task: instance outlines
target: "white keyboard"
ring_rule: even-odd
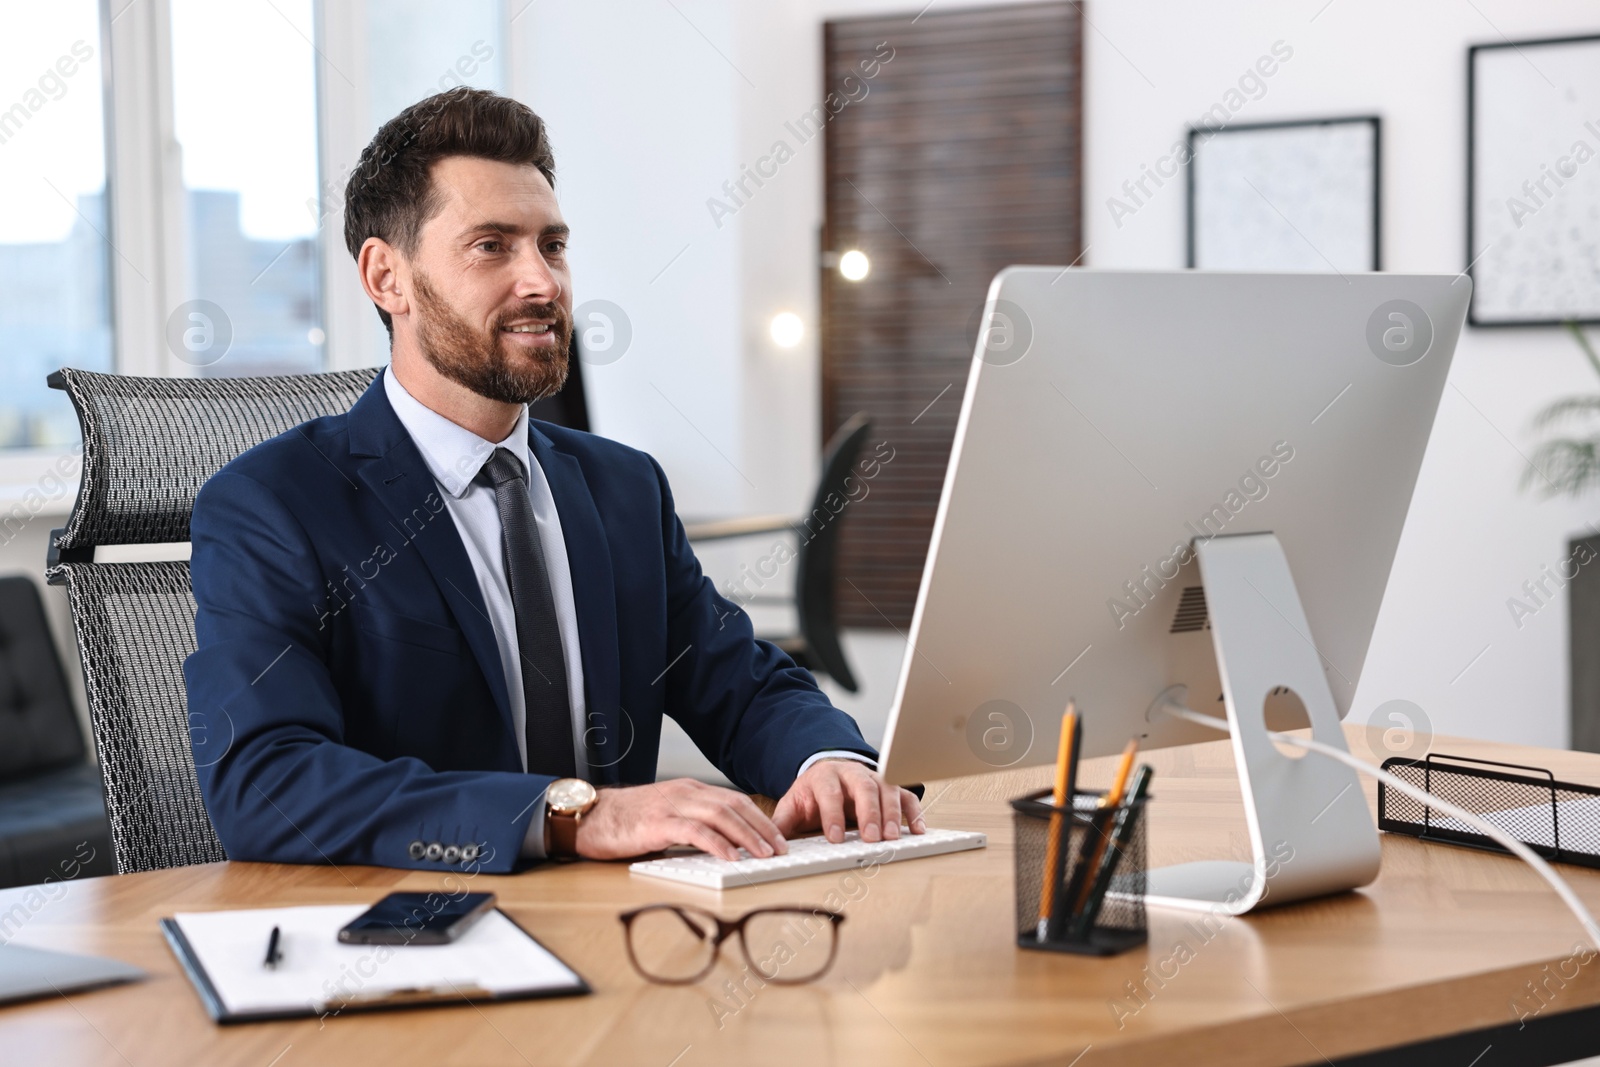
[[[633,873],[720,890],[937,855],[985,847],[988,841],[984,833],[930,828],[924,834],[914,835],[903,829],[901,838],[876,842],[863,842],[856,831],[848,831],[844,842],[835,845],[820,836],[788,840],[788,854],[765,858],[753,857],[742,848],[740,861],[728,861],[703,853],[636,862],[629,867]]]

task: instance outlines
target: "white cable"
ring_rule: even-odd
[[[1392,774],[1358,759],[1348,752],[1314,740],[1268,730],[1268,736],[1276,742],[1295,746],[1328,757],[1378,779],[1423,804],[1471,826],[1492,839],[1529,865],[1548,883],[1578,920],[1594,944],[1600,947],[1600,926],[1564,879],[1537,853],[1499,827]],[[1232,731],[1226,721],[1188,709],[1168,705],[1163,710],[1169,715],[1228,733]]]

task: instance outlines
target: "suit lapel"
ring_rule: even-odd
[[[488,683],[508,732],[514,730],[502,663],[494,633],[475,574],[439,488],[418,449],[389,405],[381,374],[351,409],[348,422],[352,450],[360,480],[388,510],[394,537],[390,542],[398,554],[408,544],[416,549],[442,593]]]
[[[583,666],[587,727],[585,734],[592,779],[603,784],[621,782],[620,763],[634,744],[634,725],[620,706],[620,671],[614,579],[607,535],[578,459],[556,449],[552,441],[530,423],[530,447],[546,476],[559,516],[571,574]]]

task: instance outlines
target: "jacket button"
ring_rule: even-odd
[[[427,845],[425,855],[427,860],[436,861],[440,860],[443,854],[443,846],[438,842],[432,842]]]
[[[423,858],[426,850],[426,846],[421,840],[414,840],[408,847],[408,853],[410,857],[415,860],[419,860]]]
[[[446,846],[443,852],[443,861],[448,864],[453,864],[457,862],[460,857],[461,851],[456,845],[452,845]]]
[[[461,859],[467,862],[471,862],[477,859],[480,853],[479,846],[475,843],[469,843],[461,847]]]

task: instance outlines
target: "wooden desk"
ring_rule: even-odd
[[[69,883],[53,902],[26,888],[0,892],[0,933],[24,944],[104,954],[135,963],[152,973],[145,983],[0,1009],[0,1061],[24,1064],[197,1064],[266,1067],[357,1063],[453,1065],[616,1064],[682,1067],[716,1063],[882,1064],[1276,1065],[1351,1061],[1358,1053],[1518,1022],[1512,1004],[1539,1007],[1525,983],[1542,980],[1572,954],[1581,930],[1544,884],[1515,859],[1386,836],[1381,878],[1362,892],[1223,922],[1209,941],[1195,935],[1192,914],[1153,911],[1148,948],[1104,961],[1014,949],[1009,798],[1048,780],[1042,768],[929,786],[930,823],[990,833],[989,849],[882,867],[869,879],[853,871],[717,894],[631,877],[622,865],[586,864],[471,880],[589,979],[596,994],[576,999],[443,1008],[229,1027],[213,1026],[159,935],[156,920],[179,910],[276,905],[370,902],[388,891],[443,888],[442,876],[382,869],[223,864]],[[848,916],[835,969],[812,986],[756,988],[736,998],[725,983],[740,975],[729,963],[698,987],[655,987],[638,978],[625,959],[617,913],[633,904],[663,900],[694,901],[731,913],[766,902],[834,903]],[[1158,863],[1220,855],[1245,856],[1244,827],[1229,751],[1220,743],[1150,753],[1158,772],[1151,824],[1151,856]],[[1593,1009],[1600,1001],[1600,966],[1585,966],[1548,995],[1554,998],[1524,1031],[1467,1038],[1439,1060],[1408,1052],[1390,1062],[1468,1064],[1489,1044],[1478,1066],[1536,1063],[1531,1035],[1571,1032],[1580,1020],[1600,1047]],[[1600,756],[1440,739],[1436,750],[1544,765],[1566,778],[1600,783]],[[1138,1005],[1126,991],[1173,957],[1180,941],[1193,953]],[[1568,866],[1561,870],[1592,909],[1600,910],[1600,873]],[[1086,767],[1087,785],[1105,784],[1111,761]],[[1354,751],[1372,757],[1365,732],[1350,728]]]

